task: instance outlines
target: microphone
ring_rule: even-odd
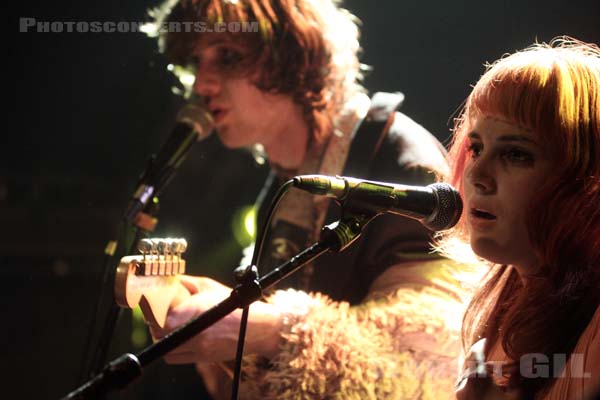
[[[293,178],[293,185],[298,188],[314,194],[332,197],[341,202],[345,208],[355,212],[368,214],[373,213],[379,214],[387,212],[404,216],[418,220],[430,230],[437,231],[449,229],[457,223],[462,213],[462,200],[457,190],[447,183],[435,183],[424,187],[404,185],[364,180],[350,177],[317,175],[301,175]]]
[[[213,125],[212,114],[198,102],[191,101],[178,112],[175,125],[170,135],[161,148],[158,154],[151,157],[149,165],[140,178],[137,186],[124,217],[129,222],[133,221],[139,212],[143,210],[150,199],[154,196],[158,196],[174,175],[175,171],[185,159],[193,144],[208,137],[212,133]]]

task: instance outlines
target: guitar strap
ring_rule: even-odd
[[[393,93],[377,92],[372,96],[369,112],[360,124],[353,138],[344,170],[343,175],[368,179],[371,175],[371,166],[394,121],[395,112],[402,104],[405,96],[401,93]]]

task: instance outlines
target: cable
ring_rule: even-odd
[[[280,187],[276,193],[269,207],[267,217],[264,224],[262,224],[257,235],[250,268],[256,267],[260,258],[268,229],[269,229],[274,212],[284,195],[293,185],[293,180],[289,180]],[[249,306],[243,308],[238,339],[234,371],[234,376],[232,386],[232,391],[231,400],[238,400],[238,395],[244,346],[249,310]],[[251,273],[248,269],[246,273]]]

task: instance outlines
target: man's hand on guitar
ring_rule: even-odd
[[[115,284],[115,297],[118,304],[123,307],[132,308],[139,304],[154,341],[159,340],[176,328],[227,298],[231,294],[231,289],[210,278],[189,276],[185,275],[185,260],[181,257],[187,246],[185,239],[157,238],[141,240],[138,246],[141,255],[123,257],[116,271]],[[179,364],[186,363],[225,361],[234,359],[238,338],[241,310],[236,310],[164,357],[167,362]],[[246,344],[246,353],[270,357],[276,353],[278,349],[282,319],[277,308],[264,302],[256,302],[250,306]]]
[[[216,362],[232,360],[235,356],[242,311],[238,309],[165,356],[166,362],[174,364],[181,364],[201,362]],[[150,323],[149,327],[154,340],[160,339],[170,332],[191,319],[203,313],[229,296],[232,289],[208,277],[198,277],[179,275],[179,281],[182,288],[189,296],[176,305],[169,308],[165,324],[162,328],[155,324]],[[248,323],[245,354],[259,354],[269,358],[277,352],[280,338],[281,320],[279,313],[274,306],[264,302],[256,302],[251,305]],[[180,299],[186,297],[179,295]]]

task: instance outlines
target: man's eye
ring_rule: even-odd
[[[193,73],[194,72],[198,69],[200,61],[200,58],[197,56],[191,56],[185,65],[184,68],[189,71]]]
[[[242,59],[242,54],[238,51],[228,48],[219,48],[219,60],[221,65],[227,67],[232,67],[237,65]]]
[[[196,67],[199,65],[200,61],[200,57],[196,55],[192,55],[194,56],[191,56],[188,62],[189,65]]]

